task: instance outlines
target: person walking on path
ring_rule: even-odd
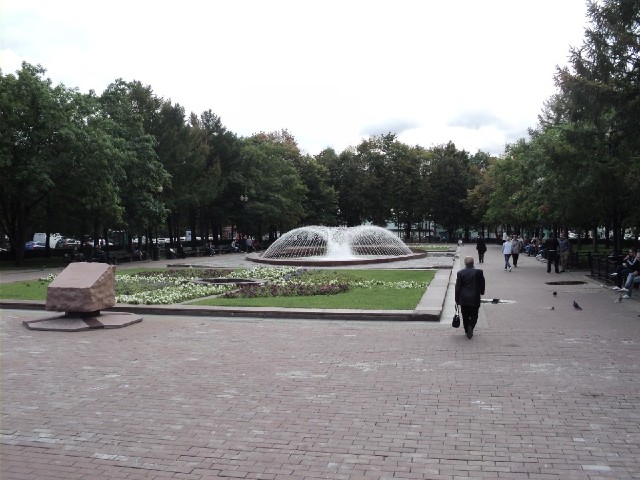
[[[507,238],[503,243],[502,248],[502,252],[504,256],[505,260],[505,265],[504,270],[507,271],[511,272],[512,268],[510,264],[509,260],[512,254],[512,245],[511,241],[507,236]]]
[[[522,246],[522,242],[520,238],[516,235],[514,235],[513,234],[511,244],[512,242],[512,255],[513,267],[516,268],[519,266],[517,265],[519,256]]]
[[[484,263],[484,256],[487,249],[485,240],[482,236],[478,236],[476,242],[476,249],[478,252],[479,259],[479,263]]]
[[[569,241],[564,234],[560,234],[560,237],[558,245],[558,250],[560,265],[560,272],[567,272],[568,263],[570,252],[571,246]]]
[[[556,237],[552,234],[550,234],[546,241],[545,239],[544,245],[547,256],[547,273],[550,274],[551,272],[551,265],[553,262],[555,269],[555,273],[559,273],[559,261],[557,253],[559,243]]]
[[[457,272],[455,288],[455,304],[459,305],[467,338],[471,339],[477,322],[479,308],[481,304],[481,297],[485,291],[485,280],[483,271],[474,267],[474,257],[468,256],[464,258],[465,268]]]

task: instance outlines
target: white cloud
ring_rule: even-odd
[[[554,91],[553,80],[556,65],[566,65],[570,45],[577,46],[582,42],[586,8],[583,0],[541,0],[534,2],[458,0],[451,2],[332,0],[300,2],[296,0],[224,2],[220,1],[113,0],[107,3],[76,0],[3,0],[0,22],[1,42],[0,65],[4,73],[16,71],[22,60],[42,64],[54,82],[100,93],[114,79],[138,80],[151,86],[155,93],[198,113],[211,108],[229,129],[241,135],[288,128],[303,149],[314,155],[328,145],[339,151],[360,141],[363,133],[396,124],[401,140],[426,146],[452,141],[460,148],[501,153],[505,142],[517,140],[512,135],[534,125],[543,103]],[[480,118],[494,118],[489,124],[477,123]]]

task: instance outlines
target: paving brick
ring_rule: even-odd
[[[450,327],[446,318],[442,323],[319,320],[277,320],[175,316],[147,316],[142,323],[123,329],[74,333],[28,331],[21,322],[42,314],[26,310],[2,311],[0,334],[2,349],[2,429],[0,433],[0,479],[73,479],[181,479],[244,478],[274,480],[282,478],[381,479],[415,478],[554,479],[640,478],[640,298],[621,303],[599,284],[548,286],[547,280],[584,279],[580,274],[547,275],[543,265],[525,256],[511,274],[501,270],[499,249],[490,246],[483,268],[487,279],[487,298],[502,298],[516,303],[484,304],[473,340]],[[584,309],[573,311],[573,299]]]

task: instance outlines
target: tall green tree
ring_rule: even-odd
[[[45,78],[46,69],[23,62],[21,69],[14,74],[4,75],[0,70],[0,166],[0,231],[8,237],[16,263],[21,264],[24,257],[24,244],[33,230],[35,220],[45,216],[51,194],[56,188],[54,177],[57,167],[56,159],[67,147],[63,133],[68,127],[67,89],[62,85],[54,87],[49,79]]]
[[[428,156],[426,150],[418,146],[412,147],[397,141],[391,145],[389,152],[389,167],[391,171],[390,187],[390,197],[392,216],[398,227],[404,226],[404,238],[407,240],[411,238],[413,229],[416,224],[421,224],[425,216],[424,202],[423,200],[426,193],[426,165]]]
[[[124,159],[120,145],[122,141],[110,134],[115,130],[113,119],[103,112],[98,100],[93,93],[87,95],[73,92],[69,103],[74,107],[69,113],[69,127],[65,133],[65,143],[69,146],[57,156],[57,169],[54,175],[56,187],[52,199],[55,203],[52,209],[51,217],[61,232],[71,233],[81,240],[89,232],[97,232],[105,225],[119,225],[123,223],[125,209],[121,199],[121,182],[125,175],[123,164]]]
[[[128,82],[118,79],[107,87],[100,97],[101,106],[107,116],[113,120],[112,135],[118,139],[118,147],[124,176],[120,180],[120,196],[125,212],[122,225],[103,225],[104,229],[112,228],[125,230],[139,234],[147,234],[156,223],[163,209],[158,193],[170,182],[169,174],[159,161],[155,150],[157,141],[153,134],[145,130],[145,121],[149,129],[149,117],[157,115],[161,104],[154,96],[150,87],[144,87],[138,82]]]
[[[363,158],[357,154],[354,148],[347,148],[338,155],[333,149],[326,149],[317,156],[320,163],[327,166],[331,177],[332,185],[338,195],[338,208],[337,215],[339,224],[350,226],[357,226],[362,224],[366,217],[366,185],[364,181],[366,166]]]
[[[209,110],[202,113],[198,120],[192,119],[190,123],[194,134],[197,138],[198,129],[204,136],[207,150],[205,161],[205,166],[209,172],[208,191],[204,215],[211,224],[216,236],[221,236],[223,227],[236,223],[235,211],[240,197],[243,193],[244,178],[240,170],[239,159],[241,143],[237,136],[224,126],[220,117]]]
[[[304,155],[299,158],[295,165],[301,180],[307,191],[303,204],[303,215],[301,222],[306,225],[325,225],[332,226],[337,224],[337,194],[331,183],[331,179],[329,169],[315,158],[308,155]]]
[[[469,157],[468,152],[457,150],[454,143],[450,142],[445,145],[435,146],[430,149],[427,171],[427,186],[425,194],[425,203],[427,207],[427,215],[447,230],[451,240],[457,229],[468,223],[472,215],[464,201],[472,184],[469,168]]]
[[[236,208],[238,223],[245,234],[260,236],[268,230],[271,237],[275,228],[283,232],[299,225],[304,215],[303,204],[308,192],[295,166],[299,162],[300,152],[294,139],[287,131],[267,133],[260,133],[244,140],[240,153],[239,162],[243,176],[241,190],[249,199],[246,203],[239,200]]]
[[[391,216],[391,202],[392,196],[391,187],[392,183],[391,152],[396,142],[396,136],[393,134],[374,136],[364,140],[355,148],[359,159],[359,163],[363,169],[361,178],[366,194],[364,198],[365,212],[365,219],[376,225],[385,227]]]
[[[557,104],[556,115],[571,123],[572,140],[586,148],[591,147],[589,158],[600,165],[592,170],[597,175],[607,174],[606,178],[613,178],[614,188],[607,188],[600,200],[607,210],[614,232],[615,249],[621,250],[623,223],[638,222],[637,210],[632,202],[624,201],[633,194],[625,183],[625,178],[632,178],[631,186],[637,185],[640,177],[640,65],[640,3],[634,0],[588,1],[588,16],[590,21],[582,46],[571,49],[570,66],[559,69],[556,78],[563,102]]]

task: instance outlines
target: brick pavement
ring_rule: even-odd
[[[483,304],[480,324],[472,341],[444,323],[234,319],[191,317],[148,316],[142,323],[123,329],[71,333],[28,331],[21,323],[42,313],[16,309],[2,312],[2,378],[1,479],[184,479],[241,478],[285,479],[451,479],[462,478],[561,479],[640,478],[640,298],[616,304],[614,294],[596,284],[550,286],[547,281],[584,279],[580,274],[547,275],[543,264],[522,256],[520,268],[504,273],[498,246],[490,246],[483,268],[488,282],[486,297],[513,300],[512,304]],[[584,309],[578,312],[571,305],[575,299]]]

